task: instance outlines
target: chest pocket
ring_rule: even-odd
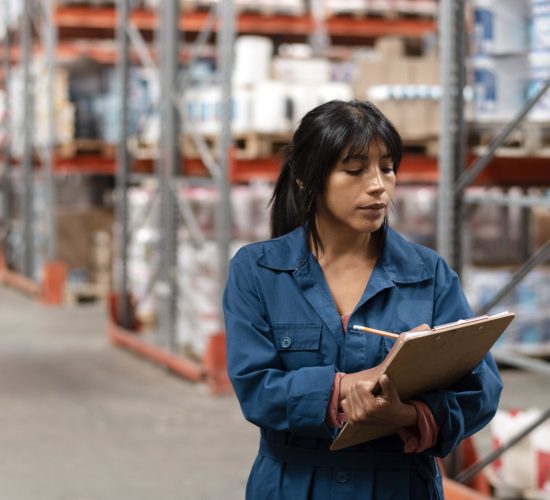
[[[291,324],[280,324],[278,325],[272,325],[273,338],[274,344],[281,358],[286,369],[292,370],[308,366],[319,366],[322,364],[321,345],[321,325],[309,324],[303,325]]]

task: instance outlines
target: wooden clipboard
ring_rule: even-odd
[[[514,318],[514,314],[507,311],[493,316],[482,316],[438,326],[427,331],[411,332],[401,334],[381,365],[377,380],[383,374],[387,374],[397,390],[401,399],[405,401],[428,391],[447,388],[468,373],[480,363],[484,357]],[[390,426],[367,424],[352,424],[346,423],[329,448],[334,451],[395,433],[397,429]]]

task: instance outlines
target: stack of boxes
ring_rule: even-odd
[[[550,311],[548,307],[550,300],[550,268],[538,268],[533,271],[506,297],[494,308],[489,313],[497,313],[506,310],[513,311],[516,315],[515,321],[508,327],[504,336],[500,338],[497,346],[511,346],[525,353],[543,356],[550,356]],[[463,286],[471,305],[474,310],[483,306],[491,300],[510,280],[514,272],[514,268],[485,269],[481,268],[467,268],[463,275]]]
[[[474,0],[474,34],[472,48],[472,84],[474,92],[474,104],[471,117],[480,122],[504,122],[512,119],[528,96],[534,94],[548,77],[550,70],[550,2],[541,0]],[[528,119],[534,122],[547,122],[550,118],[550,97],[547,95],[538,102],[529,114]]]
[[[282,55],[274,56],[274,48],[272,40],[266,37],[254,36],[242,36],[237,39],[235,50],[235,64],[233,74],[232,129],[235,135],[258,134],[269,134],[289,137],[301,116],[317,105],[332,99],[349,99],[353,96],[349,82],[335,80],[336,76],[332,71],[333,65],[327,58],[313,57],[310,46],[296,44],[283,46]],[[218,133],[221,126],[220,116],[221,110],[221,88],[217,85],[197,85],[186,91],[185,100],[186,114],[197,132],[208,135]]]
[[[418,140],[436,138],[439,131],[439,67],[437,57],[431,54],[423,56],[406,56],[403,37],[384,37],[378,39],[373,51],[367,52],[356,61],[356,74],[353,85],[355,97],[362,100],[367,99],[372,101],[389,117],[400,133],[404,140]]]
[[[471,75],[474,99],[468,116],[479,124],[496,125],[500,127],[515,116],[529,95],[534,94],[550,74],[550,2],[537,0],[474,0],[473,5],[474,35],[472,41]],[[550,220],[548,209],[538,208],[531,210],[529,225],[531,241],[525,242],[525,219],[519,206],[475,205],[469,208],[467,253],[466,260],[476,266],[464,274],[465,290],[475,309],[487,302],[510,280],[514,269],[525,260],[525,250],[532,252],[550,238]],[[548,354],[550,345],[550,319],[546,313],[550,297],[547,285],[550,271],[543,267],[532,272],[493,312],[507,308],[516,312],[517,318],[510,327],[501,342],[534,354]],[[529,113],[523,134],[516,136],[525,153],[540,148],[541,127],[550,119],[550,100],[544,96]],[[481,191],[484,196],[493,192],[498,195],[521,196],[526,192],[520,188],[483,190],[479,188],[473,188]],[[548,197],[548,192],[543,189],[531,189],[533,196]],[[537,136],[533,137],[532,130],[537,130]]]
[[[550,1],[546,0],[531,0],[531,7],[529,27],[529,56],[530,75],[529,94],[536,92],[539,87],[549,78],[550,72]],[[536,122],[546,122],[550,121],[550,93],[547,92],[538,102],[530,113],[529,120]]]
[[[233,81],[233,132],[238,135],[254,133],[279,135],[289,138],[301,117],[315,106],[333,99],[348,100],[352,98],[371,100],[381,108],[395,124],[404,139],[413,141],[436,138],[438,131],[438,100],[440,96],[438,62],[435,56],[405,56],[404,41],[398,37],[386,37],[378,39],[374,50],[358,51],[349,62],[313,56],[310,47],[302,44],[288,44],[280,47],[279,54],[274,56],[273,42],[269,38],[254,36],[242,36],[237,40],[235,66]],[[220,108],[221,90],[217,85],[196,86],[186,93],[186,113],[198,133],[215,134],[220,131]]]
[[[180,202],[184,199],[191,209],[201,234],[201,238],[195,238],[184,217],[178,235],[178,285],[179,291],[178,314],[178,341],[187,354],[191,353],[201,358],[209,337],[222,329],[218,300],[218,268],[219,260],[215,232],[216,213],[219,195],[214,187],[185,187],[178,191]],[[133,229],[129,250],[129,260],[128,265],[130,289],[137,302],[137,313],[143,322],[150,324],[156,321],[156,298],[152,284],[157,266],[160,240],[157,188],[156,182],[152,179],[138,187],[129,190],[130,225]],[[231,199],[234,217],[232,254],[245,243],[269,238],[268,204],[272,193],[272,186],[264,183],[252,183],[245,186],[232,186]]]
[[[42,147],[47,145],[49,141],[48,107],[50,98],[47,91],[48,87],[48,78],[44,60],[35,60],[31,68],[31,91],[33,98],[32,142],[35,147]],[[53,110],[55,118],[54,144],[65,146],[71,144],[74,136],[74,123],[75,110],[74,105],[69,99],[68,86],[69,74],[67,70],[57,67],[53,81]],[[23,69],[19,66],[11,69],[11,78],[9,82],[10,108],[10,133],[12,153],[15,157],[22,157],[23,138],[21,133],[23,121]]]

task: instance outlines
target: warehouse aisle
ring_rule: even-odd
[[[0,483],[0,499],[12,500],[241,500],[248,471],[257,447],[256,430],[244,421],[234,397],[215,398],[204,395],[204,389],[186,382],[124,351],[112,347],[104,334],[104,314],[101,306],[58,309],[44,307],[4,288],[0,288]]]

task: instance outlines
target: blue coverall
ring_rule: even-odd
[[[232,259],[224,299],[229,375],[245,417],[261,429],[260,447],[247,484],[247,500],[305,500],[432,499],[443,498],[441,476],[434,458],[447,455],[462,439],[475,433],[488,423],[496,411],[502,386],[496,366],[490,354],[473,371],[447,390],[434,391],[419,396],[430,408],[439,426],[438,440],[433,448],[420,453],[404,454],[402,439],[394,435],[336,452],[327,450],[337,431],[327,426],[325,420],[335,372],[352,373],[380,364],[392,346],[394,340],[351,330],[353,323],[393,332],[404,332],[424,323],[433,326],[471,317],[471,312],[456,274],[434,251],[407,241],[392,229],[388,229],[385,245],[362,296],[349,320],[349,326],[344,335],[342,323],[319,264],[307,246],[304,228],[299,228],[282,237],[245,246]]]

